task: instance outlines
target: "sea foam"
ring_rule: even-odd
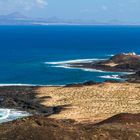
[[[51,65],[51,67],[63,68],[68,69],[77,69],[90,72],[105,72],[101,70],[92,69],[88,68],[84,68],[72,67],[70,66],[70,62],[71,64],[78,63],[82,63],[80,64],[84,63],[88,63],[98,61],[105,60],[107,59],[103,59],[93,58],[91,59],[81,59],[69,60],[65,61],[51,62],[45,62],[45,64],[50,65]],[[78,66],[80,66],[79,64]]]
[[[45,62],[45,64],[55,65],[62,64],[75,63],[87,63],[95,61],[104,60],[106,59],[100,59],[94,58],[92,59],[81,59],[69,60],[63,61],[49,62]]]
[[[8,118],[10,113],[10,109],[0,109],[0,121],[4,120]]]
[[[15,84],[0,84],[0,87],[11,86],[37,86],[39,85],[31,84],[24,84],[19,83]]]
[[[105,75],[103,76],[98,76],[105,79],[122,79],[118,76],[120,75]]]
[[[61,68],[70,69],[75,69],[84,71],[89,72],[101,72],[106,73],[106,71],[98,70],[96,69],[84,68],[73,67],[66,65],[58,65],[54,66],[51,67]]]
[[[15,86],[20,87],[24,86],[27,87],[45,87],[43,86],[48,87],[62,86],[66,86],[64,85],[54,85],[50,84],[52,85],[48,84],[43,84],[45,85],[41,84],[0,84],[0,87],[17,87]],[[0,100],[1,100],[1,99],[0,98]]]
[[[2,108],[0,110],[0,123],[11,121],[16,119],[28,116],[32,115],[24,111],[19,111],[14,109],[10,109]]]

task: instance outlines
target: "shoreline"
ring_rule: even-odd
[[[113,56],[110,57],[110,58],[103,60],[94,61],[84,62],[85,61],[78,62],[74,62],[70,63],[72,62],[65,63],[63,63],[67,65],[71,68],[75,68],[92,69],[99,70],[107,72],[129,72],[127,73],[131,72],[129,73],[137,72],[139,70],[140,62],[140,56],[135,54],[136,53],[129,53],[127,54],[123,53],[121,54],[117,54]]]
[[[137,72],[137,69],[139,69],[139,64],[140,57],[133,53],[128,53],[130,54],[119,54],[111,57],[110,59],[97,61],[94,62],[88,59],[88,62],[84,62],[80,61],[75,63],[74,61],[66,61],[69,63],[63,63],[75,68],[87,68],[101,70],[106,70],[108,73],[111,69],[112,70],[116,72],[127,73],[127,75],[124,75],[116,77],[116,75],[114,76],[112,80],[110,77],[103,81],[104,82],[89,81],[74,83],[67,84],[63,85],[49,85],[29,84],[23,84],[19,83],[15,84],[0,84],[0,106],[1,108],[5,107],[6,108],[15,109],[28,112],[33,115],[42,115],[49,116],[58,112],[60,112],[59,111],[61,107],[51,106],[52,107],[47,107],[41,103],[40,104],[40,99],[38,99],[38,89],[45,89],[45,91],[49,90],[50,89],[62,89],[62,93],[70,89],[72,89],[72,91],[75,91],[75,87],[78,88],[83,88],[83,90],[86,88],[91,88],[96,87],[96,88],[101,86],[104,87],[104,85],[108,84],[113,85],[125,85],[129,84],[129,81],[131,84],[132,79],[135,84],[140,82],[136,82],[136,80],[139,81],[139,72]],[[133,64],[136,60],[139,61],[135,64],[138,64],[138,66],[133,65],[131,66],[131,62]],[[127,66],[133,67],[133,70],[129,68],[128,67],[127,72],[125,71]],[[128,74],[130,71],[134,73],[136,72],[136,74]],[[62,62],[58,62],[59,64],[63,64]],[[118,80],[118,78],[120,78],[123,80]],[[80,97],[76,99],[79,100]],[[130,64],[128,65],[128,61]],[[2,93],[5,92],[7,93]],[[68,95],[63,95],[66,96]]]
[[[104,139],[108,138],[113,139],[113,137],[118,138],[118,135],[125,139],[126,138],[131,137],[135,138],[140,137],[139,125],[140,123],[140,97],[140,82],[136,83],[136,79],[140,76],[139,70],[136,74],[130,74],[121,78],[128,78],[128,76],[132,78],[136,77],[133,83],[127,80],[123,81],[114,80],[112,79],[104,80],[104,82],[88,81],[79,83],[75,83],[63,85],[46,85],[24,84],[0,84],[0,108],[6,108],[13,109],[23,111],[33,115],[31,116],[26,116],[22,118],[21,117],[5,122],[3,121],[0,126],[0,137],[9,137],[11,140],[11,135],[9,135],[9,132],[15,136],[20,136],[26,138],[27,134],[27,139],[31,136],[35,136],[35,138],[30,138],[39,140],[40,138],[45,139],[50,138],[50,131],[52,136],[56,139],[61,137],[60,132],[64,136],[74,139],[78,137],[83,139],[83,137],[87,139],[91,138],[95,140],[99,138]],[[8,130],[7,132],[4,130]]]
[[[113,78],[115,79],[109,78],[104,78],[107,79],[102,82],[95,81],[89,80],[90,81],[76,82],[70,83],[63,85],[48,85],[34,84],[0,84],[0,87],[67,87],[69,85],[83,85],[87,83],[89,83],[89,86],[92,84],[92,81],[93,83],[94,86],[95,83],[102,84],[107,82],[108,84],[108,82],[113,83],[111,82],[120,83],[125,82],[125,80],[120,81],[118,78]],[[119,79],[123,79],[125,78],[121,78]],[[91,82],[91,84],[90,83]]]

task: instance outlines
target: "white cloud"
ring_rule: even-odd
[[[36,3],[40,5],[42,7],[46,6],[47,5],[48,5],[47,1],[45,0],[36,0]]]
[[[48,3],[47,4],[47,0],[0,0],[0,11],[6,11],[19,10],[17,9],[22,10],[31,10],[33,8],[42,8],[46,7]]]

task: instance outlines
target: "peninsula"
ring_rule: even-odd
[[[130,81],[133,82],[140,82],[140,56],[133,52],[131,53],[124,53],[115,55],[112,57],[106,60],[102,60],[90,62],[71,63],[67,63],[67,64],[69,67],[84,68],[100,70],[105,71],[121,72],[125,72],[132,73],[134,74],[129,74],[122,76],[121,77],[121,78],[125,78],[128,79],[129,83]]]

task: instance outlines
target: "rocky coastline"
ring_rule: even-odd
[[[59,109],[59,106],[58,108],[54,106],[55,107],[46,107],[40,104],[40,100],[35,100],[35,96],[36,94],[34,90],[38,88],[40,88],[40,86],[22,86],[23,87],[15,86],[7,86],[5,87],[0,87],[0,108],[16,109],[17,110],[25,111],[31,114],[31,115],[42,116],[48,116],[56,113]]]
[[[140,85],[139,87],[140,79],[140,57],[134,53],[130,53],[126,54],[118,54],[114,56],[109,59],[95,62],[85,63],[71,63],[67,64],[71,67],[86,68],[96,69],[105,71],[126,72],[131,72],[134,74],[127,74],[120,77],[128,80],[121,82],[113,80],[108,80],[102,83],[92,81],[88,81],[83,83],[69,84],[63,87],[59,87],[21,86],[10,86],[0,87],[0,108],[8,108],[21,110],[29,112],[32,116],[1,124],[0,127],[0,139],[5,140],[48,140],[61,140],[65,139],[70,140],[77,140],[77,138],[80,140],[109,140],[116,139],[120,140],[129,139],[140,140],[140,113],[139,115],[140,109],[139,105],[140,103]]]
[[[105,71],[119,72],[123,72],[134,73],[132,74],[128,74],[120,77],[122,78],[126,78],[127,80],[128,81],[133,82],[131,81],[136,82],[140,82],[140,56],[134,53],[121,53],[123,54],[119,54],[115,55],[107,60],[103,60],[90,62],[85,62],[81,63],[83,62],[77,63],[68,63],[67,65],[70,67],[80,68],[84,68],[100,70]]]

